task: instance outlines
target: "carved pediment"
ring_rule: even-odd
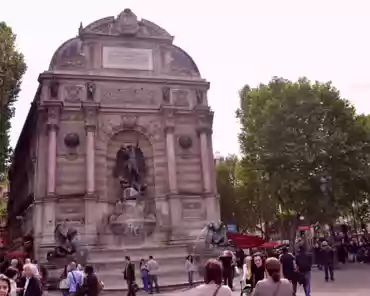
[[[79,35],[82,36],[86,34],[108,35],[111,36],[134,36],[138,38],[145,38],[164,39],[173,40],[173,36],[170,35],[167,31],[153,23],[144,19],[139,21],[136,15],[129,9],[125,9],[124,11],[120,13],[117,17],[107,17],[94,22],[84,28],[81,26],[79,30]]]

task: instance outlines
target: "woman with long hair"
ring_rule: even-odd
[[[193,257],[190,255],[188,255],[186,259],[185,266],[185,268],[187,272],[188,276],[188,281],[191,288],[193,285],[194,274],[196,270],[196,266],[195,266]]]
[[[265,261],[263,255],[260,253],[258,252],[254,254],[253,253],[251,265],[252,283],[252,287],[254,288],[258,282],[262,280],[266,277],[265,268]]]
[[[211,259],[206,262],[204,272],[204,284],[200,285],[186,293],[187,295],[198,296],[232,296],[232,292],[230,288],[226,285],[222,285],[223,276],[222,269],[222,263],[215,259]]]
[[[291,283],[286,279],[281,279],[281,264],[277,258],[272,257],[267,259],[266,266],[267,278],[262,280],[257,283],[253,292],[253,296],[289,296],[293,295],[293,288]]]
[[[11,290],[11,283],[9,279],[9,278],[4,275],[0,274],[0,296],[10,296]]]

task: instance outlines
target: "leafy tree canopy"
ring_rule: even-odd
[[[26,70],[26,65],[24,61],[24,57],[18,50],[16,46],[16,37],[11,28],[4,22],[0,22],[0,179],[4,179],[11,152],[10,146],[9,144],[10,120],[14,115],[14,103],[16,102],[20,89],[22,77]]]

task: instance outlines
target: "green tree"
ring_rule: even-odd
[[[369,144],[368,138],[360,138],[367,132],[358,122],[354,108],[345,100],[341,98],[339,92],[329,83],[311,82],[304,77],[295,82],[275,77],[266,85],[262,84],[255,88],[251,88],[247,85],[240,91],[240,107],[237,112],[242,128],[239,137],[243,157],[242,166],[259,174],[263,181],[263,189],[271,200],[275,214],[265,218],[266,221],[273,218],[280,219],[280,225],[289,224],[292,229],[296,229],[299,215],[305,216],[307,223],[330,223],[338,217],[342,208],[347,207],[351,202],[354,184],[361,185],[362,190],[367,190],[367,182],[365,182],[369,172],[367,159]]]
[[[7,26],[5,22],[0,22],[0,92],[0,179],[4,179],[4,173],[5,175],[9,163],[11,151],[9,143],[10,138],[9,134],[11,126],[10,121],[14,114],[14,103],[16,102],[20,89],[22,77],[26,70],[26,66],[23,55],[18,50],[16,46],[16,36],[12,31],[11,27]]]

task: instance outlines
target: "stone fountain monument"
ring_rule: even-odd
[[[212,131],[213,112],[209,109],[207,94],[209,83],[202,78],[196,64],[186,52],[173,44],[174,37],[161,27],[145,19],[140,20],[130,9],[126,9],[116,17],[105,17],[86,26],[80,25],[77,36],[63,43],[54,54],[49,69],[38,76],[40,84],[15,151],[12,179],[14,192],[10,197],[10,212],[15,217],[23,214],[27,232],[33,234],[37,259],[43,263],[57,245],[55,235],[57,226],[66,223],[78,239],[78,245],[87,255],[86,261],[94,266],[106,285],[106,289],[123,289],[122,271],[124,256],[129,254],[134,261],[153,255],[161,266],[159,275],[162,286],[187,282],[183,267],[188,245],[209,222],[219,220],[219,202],[217,197],[211,135]],[[18,220],[10,220],[9,228],[16,229]],[[20,181],[26,175],[28,182]],[[23,211],[28,201],[29,207]],[[27,199],[32,193],[33,199]]]

